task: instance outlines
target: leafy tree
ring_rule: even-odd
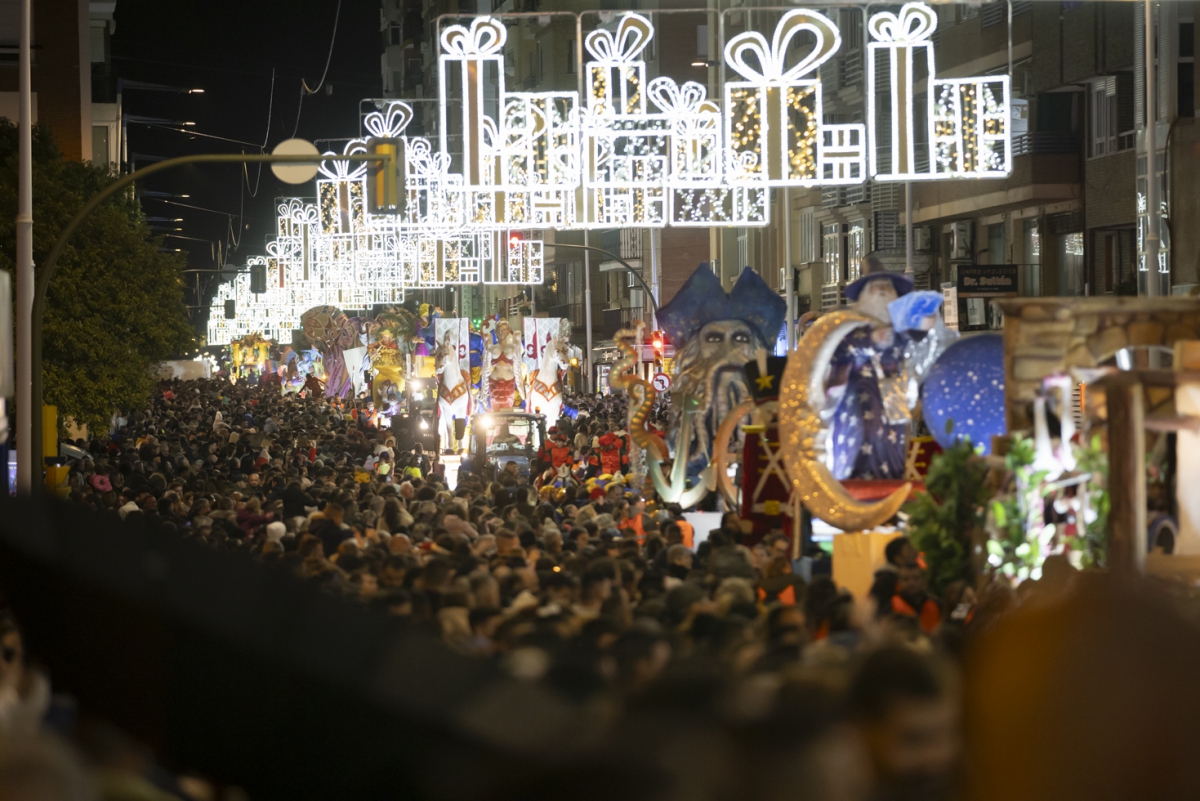
[[[903,509],[909,516],[907,533],[915,548],[923,553],[929,569],[929,588],[938,595],[953,581],[972,578],[971,556],[972,546],[984,523],[984,506],[990,494],[986,483],[987,467],[968,439],[965,438],[933,458],[926,479],[926,491],[918,493]]]
[[[106,431],[112,412],[144,403],[154,386],[154,366],[194,347],[194,333],[184,310],[181,273],[185,261],[177,255],[159,252],[160,239],[153,236],[132,193],[112,198],[89,216],[67,245],[48,292],[43,330],[44,394],[47,403],[58,405],[60,416],[87,424],[92,431]],[[107,169],[62,159],[47,128],[33,127],[33,243],[35,268],[40,270],[62,229],[89,198],[115,179]],[[0,118],[0,218],[14,220],[17,210],[18,139],[16,125]],[[15,265],[15,226],[0,226],[0,267],[11,272]]]

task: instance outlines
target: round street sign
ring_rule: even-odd
[[[299,164],[275,163],[271,165],[272,171],[279,180],[289,184],[301,184],[306,183],[314,178],[318,170],[318,164],[315,160],[312,164]],[[311,143],[298,137],[280,142],[272,151],[273,155],[304,155],[319,156],[321,152]]]
[[[665,392],[669,390],[671,386],[671,379],[666,373],[657,373],[652,380],[652,385],[657,392]]]

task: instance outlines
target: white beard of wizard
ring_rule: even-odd
[[[701,264],[671,301],[658,311],[658,321],[677,350],[666,439],[673,458],[685,458],[689,478],[696,478],[712,460],[712,445],[717,429],[731,411],[751,396],[744,369],[757,350],[775,344],[786,314],[786,303],[750,268],[745,268],[728,296],[707,264]],[[740,452],[743,434],[738,427],[732,445]]]

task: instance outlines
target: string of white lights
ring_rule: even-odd
[[[741,79],[726,82],[723,108],[700,83],[647,78],[643,53],[655,35],[648,18],[629,12],[585,37],[587,97],[571,92],[509,92],[505,85],[505,24],[489,16],[446,28],[441,35],[438,143],[404,133],[414,114],[403,101],[391,101],[363,119],[369,137],[349,140],[341,153],[326,152],[316,184],[316,200],[288,199],[278,207],[277,236],[248,268],[265,271],[265,286],[254,286],[245,274],[218,291],[209,323],[209,343],[222,345],[241,334],[289,331],[304,310],[320,304],[355,309],[402,301],[406,290],[473,284],[541,284],[543,276],[542,241],[508,232],[683,226],[762,226],[769,223],[771,188],[846,185],[866,180],[897,181],[1006,176],[1012,169],[1008,76],[937,79],[931,38],[938,15],[924,3],[909,2],[896,13],[877,12],[868,21],[867,124],[826,124],[818,69],[841,47],[841,34],[831,19],[814,10],[797,9],[782,15],[770,41],[756,30],[737,35],[725,46],[725,62]],[[392,154],[394,168],[375,168],[340,157],[366,151]],[[800,34],[813,38],[814,45],[795,60],[793,43]],[[461,147],[451,152],[450,131],[461,132]],[[225,301],[234,303],[234,319],[225,319]]]

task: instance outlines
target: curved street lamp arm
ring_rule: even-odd
[[[146,166],[121,177],[91,197],[61,232],[44,264],[38,271],[32,309],[31,330],[31,368],[32,400],[27,431],[29,442],[21,442],[20,448],[27,451],[34,467],[34,480],[32,490],[35,495],[42,490],[41,473],[44,469],[44,457],[42,444],[42,349],[42,329],[45,303],[49,285],[55,274],[58,262],[72,236],[91,213],[110,197],[143,178],[175,167],[199,163],[231,163],[318,164],[328,159],[343,161],[389,161],[393,156],[386,154],[355,153],[346,155],[329,156],[256,154],[196,154],[174,158]]]
[[[645,282],[640,271],[634,268],[618,256],[608,251],[592,246],[555,242],[548,245],[556,248],[561,247],[595,252],[617,262],[626,270],[634,276],[649,298],[656,315],[660,309],[654,294]]]

